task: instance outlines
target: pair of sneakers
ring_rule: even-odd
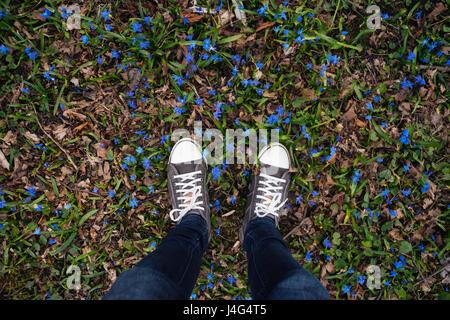
[[[192,138],[183,138],[176,143],[171,152],[168,165],[168,188],[173,208],[170,212],[170,219],[178,223],[187,215],[194,214],[199,215],[207,221],[210,239],[211,233],[211,223],[208,191],[206,182],[207,166],[206,160],[202,156],[201,148]],[[242,244],[244,233],[249,222],[254,219],[266,217],[272,218],[278,226],[279,217],[287,199],[290,182],[290,168],[291,162],[288,150],[281,143],[272,143],[261,150],[258,156],[259,166],[259,172],[252,177],[243,223],[240,229],[239,237]]]

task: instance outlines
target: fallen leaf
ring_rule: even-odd
[[[255,31],[256,32],[260,31],[275,24],[275,22],[265,22],[259,26]]]
[[[442,3],[437,3],[434,8],[432,12],[428,15],[427,19],[430,21],[432,21],[436,19],[436,17],[444,11],[446,10],[446,6]]]
[[[10,145],[15,143],[17,138],[17,132],[15,133],[11,132],[13,131],[8,131],[7,133],[2,139],[6,144]]]
[[[97,152],[97,156],[101,158],[106,159],[107,157],[107,151],[104,145],[101,148],[102,143],[97,143],[93,145]]]
[[[183,17],[185,17],[190,23],[194,23],[200,21],[203,17],[204,16],[196,13],[187,13],[183,12],[182,14],[181,21],[183,24]]]
[[[364,128],[366,126],[364,122],[363,122],[357,118],[355,118],[355,122],[358,127]]]
[[[9,171],[10,167],[9,163],[6,158],[2,151],[0,149],[0,163],[3,168]]]
[[[82,123],[82,124],[78,126],[73,129],[73,134],[75,134],[79,131],[81,130],[88,125],[88,122],[86,122]]]
[[[41,141],[40,140],[37,136],[37,135],[28,131],[26,131],[23,135],[30,140],[35,144],[37,144]]]
[[[61,141],[67,134],[68,133],[68,129],[63,125],[59,125],[53,132],[56,139]]]
[[[76,118],[80,120],[80,121],[84,121],[88,118],[86,116],[82,114],[72,110],[73,109],[67,109],[63,112],[63,116],[65,117],[72,118]]]

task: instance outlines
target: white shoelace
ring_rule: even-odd
[[[196,184],[201,181],[201,178],[195,178],[196,175],[201,173],[201,171],[192,172],[183,174],[175,175],[174,179],[180,180],[180,182],[176,182],[174,186],[180,186],[180,188],[176,188],[176,193],[182,193],[181,197],[177,197],[177,199],[183,202],[180,205],[181,209],[172,209],[169,214],[171,219],[176,222],[183,218],[188,212],[194,209],[204,210],[204,208],[199,205],[203,204],[203,201],[197,201],[198,197],[202,197],[202,187]],[[174,213],[178,213],[177,217]]]
[[[272,215],[278,217],[279,215],[277,211],[282,208],[288,199],[286,199],[281,203],[282,193],[280,192],[284,187],[279,183],[286,183],[285,179],[278,178],[261,173],[260,176],[266,180],[260,180],[259,184],[264,186],[257,187],[257,191],[263,192],[263,195],[257,195],[256,199],[262,199],[255,204],[255,212],[258,217],[264,217],[268,215]]]

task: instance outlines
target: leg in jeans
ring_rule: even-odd
[[[188,299],[190,296],[197,279],[200,268],[202,256],[208,245],[209,230],[205,221],[201,216],[192,214],[184,217],[178,225],[172,230],[167,235],[156,249],[137,264],[131,269],[126,271],[121,274],[103,299],[110,300],[119,299],[130,300],[147,299]]]
[[[308,271],[303,268],[291,255],[285,242],[275,226],[275,221],[267,217],[254,219],[249,222],[246,229],[243,245],[248,257],[248,272],[249,282],[252,292],[253,299],[329,299],[329,295],[326,290],[318,279]]]

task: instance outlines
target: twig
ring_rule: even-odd
[[[70,157],[70,156],[64,148],[49,134],[45,131],[41,124],[39,120],[38,115],[34,106],[33,104],[33,108],[36,116],[37,122],[40,128],[44,133],[45,135],[51,139],[66,156],[69,161],[77,172],[78,172],[78,168]]]
[[[444,71],[446,72],[450,70],[450,67],[444,66],[440,66],[424,65],[419,65],[420,70],[421,69],[425,69],[429,68],[431,69],[435,69],[439,71]]]
[[[415,283],[414,286],[416,286],[422,282],[426,279],[430,278],[446,269],[450,267],[450,264],[448,264],[441,269],[437,271],[436,271],[430,275],[429,275],[423,279]]]
[[[61,183],[62,185],[71,190],[73,190],[79,192],[87,193],[98,197],[99,196],[105,197],[105,195],[104,195],[90,191],[86,190],[83,190],[76,187],[71,187],[66,184],[62,183]]]
[[[283,238],[283,240],[285,240],[292,234],[300,228],[306,220],[306,218],[302,220],[298,225],[291,229],[292,230],[288,232]]]
[[[419,267],[416,263],[414,257],[409,255],[405,255],[410,258],[417,269],[418,270],[420,275],[422,279],[426,284],[428,286],[431,288],[431,287],[426,279],[423,275]]]

